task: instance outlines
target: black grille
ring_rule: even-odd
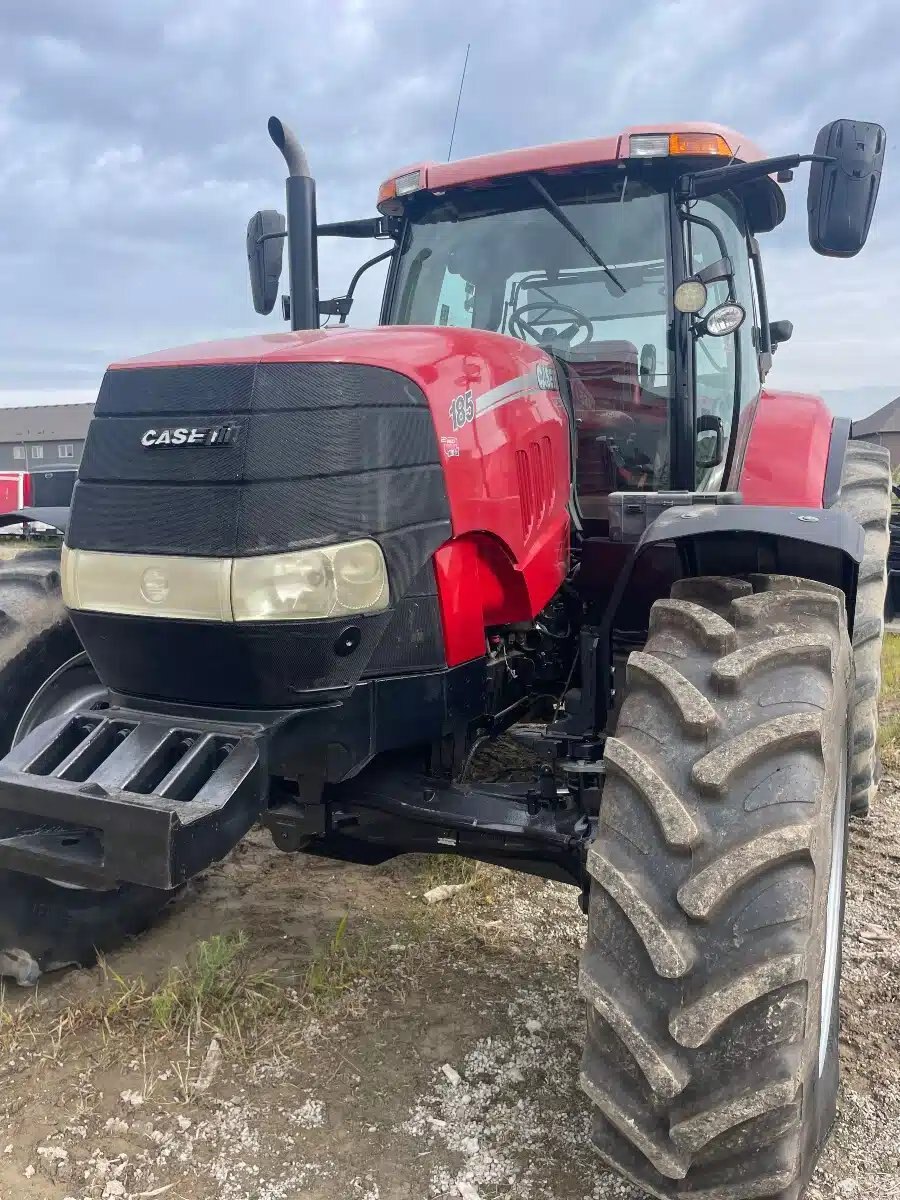
[[[163,416],[179,417],[191,414],[229,418],[237,413],[249,411],[248,399],[252,394],[256,364],[246,364],[142,368],[108,371],[102,381],[95,408],[95,417],[125,414],[144,414],[155,418]]]
[[[182,417],[192,414],[227,418],[247,411],[354,408],[370,405],[428,408],[423,392],[412,381],[393,371],[368,365],[331,362],[303,363],[240,364],[129,368],[109,370],[102,381],[95,410],[96,416],[136,415]]]
[[[362,407],[323,411],[311,410],[238,415],[229,419],[232,432],[230,443],[216,446],[144,446],[140,439],[149,428],[205,428],[203,420],[137,417],[98,418],[92,425],[80,472],[82,481],[133,483],[252,482],[276,480],[349,475],[434,462],[434,429],[428,409]]]
[[[416,516],[416,524],[440,524],[442,532],[431,551],[450,535],[442,467],[434,464],[349,475],[229,486],[205,484],[189,486],[96,483],[81,479],[76,487],[67,537],[70,546],[106,551],[222,556],[270,553],[413,529],[409,517]]]
[[[424,392],[402,374],[367,365],[331,363],[280,363],[119,369],[106,372],[86,443],[68,531],[71,546],[109,551],[208,555],[267,553],[444,523],[440,535],[428,536],[428,553],[413,564],[415,571],[449,534],[449,511],[435,432]],[[140,438],[150,428],[201,428],[226,422],[234,428],[230,442],[217,445],[143,445]]]

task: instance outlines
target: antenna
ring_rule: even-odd
[[[461,100],[466,74],[467,66],[471,43],[467,43],[466,52],[460,82],[458,94],[448,150],[447,161],[450,162],[457,124]]]

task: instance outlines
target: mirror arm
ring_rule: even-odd
[[[317,225],[317,235],[322,236],[373,239],[397,236],[399,222],[394,218],[380,217],[366,218],[322,224]]]
[[[691,200],[714,194],[727,188],[792,169],[804,162],[818,162],[829,163],[835,161],[831,156],[811,154],[795,154],[764,159],[748,163],[737,163],[688,173],[680,177],[678,185],[679,199]]]
[[[340,324],[344,324],[347,316],[352,305],[352,297],[348,296],[343,296],[319,302],[319,311],[320,315],[340,317]]]
[[[725,256],[703,268],[690,278],[697,280],[705,285],[722,280],[732,280],[735,274],[733,262],[729,255]]]
[[[259,245],[269,240],[282,239],[287,237],[287,232],[285,231],[265,234],[256,239],[256,244]]]
[[[353,303],[355,290],[359,280],[365,271],[380,262],[392,256],[396,250],[396,246],[392,246],[389,250],[382,252],[363,263],[357,270],[351,279],[346,295],[327,301],[320,302],[319,310],[322,315],[334,315],[339,316],[339,324],[344,325]]]

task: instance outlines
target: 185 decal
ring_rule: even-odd
[[[458,430],[475,419],[475,407],[472,388],[468,390],[454,398],[449,407],[449,412],[453,431]]]

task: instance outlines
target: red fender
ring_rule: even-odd
[[[747,504],[822,508],[825,478],[832,432],[833,416],[824,401],[818,396],[797,393],[763,390],[754,409],[746,410],[745,417],[752,422],[737,487]]]

